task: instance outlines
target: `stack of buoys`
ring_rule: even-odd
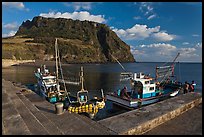
[[[68,112],[73,113],[84,113],[82,112],[91,113],[97,113],[98,111],[98,106],[97,105],[93,105],[92,103],[84,105],[77,107],[69,106],[68,108]]]
[[[72,108],[70,105],[68,108],[68,112],[70,112],[71,114]]]
[[[98,108],[97,104],[94,108],[93,114],[94,112],[95,114],[98,112]]]
[[[92,113],[93,109],[93,104],[89,104],[89,113]]]

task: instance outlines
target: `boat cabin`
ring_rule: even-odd
[[[153,80],[154,79],[148,76],[149,75],[144,75],[144,73],[140,73],[142,72],[138,73],[134,73],[133,78],[132,88],[135,93],[138,93],[138,98],[145,98],[152,97],[156,95],[155,90],[156,86]]]
[[[79,105],[86,104],[88,100],[88,91],[86,90],[80,90],[82,91],[78,91],[77,94],[77,101],[81,104]]]

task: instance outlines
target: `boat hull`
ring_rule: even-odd
[[[152,104],[168,98],[176,96],[179,94],[179,90],[177,90],[161,95],[159,95],[147,98],[139,99],[125,99],[113,94],[109,93],[106,95],[106,99],[113,102],[115,104],[120,105],[118,106],[123,106],[127,108],[136,108],[140,107],[140,105],[142,106]]]
[[[145,105],[151,104],[159,101],[160,99],[159,95],[158,97],[156,97],[146,98],[141,100],[139,99],[125,99],[114,95],[108,94],[107,93],[106,98],[107,100],[111,101],[115,104],[122,106],[123,106],[130,109],[135,108],[141,107],[140,106],[140,105],[144,106]]]
[[[107,94],[106,97],[106,99],[111,101],[116,104],[128,107],[133,108],[139,107],[138,106],[138,100],[132,100],[132,101],[118,97],[110,94]]]

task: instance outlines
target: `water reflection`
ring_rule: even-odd
[[[111,91],[115,91],[119,88],[125,87],[125,85],[129,88],[129,82],[126,81],[120,82],[120,72],[124,72],[118,64],[66,64],[62,66],[65,80],[74,79],[79,80],[79,74],[81,65],[84,67],[84,76],[85,82],[84,80],[85,89],[87,89],[91,95],[101,95],[100,89],[103,89],[104,94]],[[37,65],[33,66],[15,66],[8,68],[2,68],[2,76],[4,79],[19,83],[25,84],[38,83],[34,75],[34,71],[36,71],[38,66]],[[185,82],[186,81],[190,82],[193,80],[197,83],[196,90],[202,93],[202,63],[180,63],[180,65],[177,64],[175,67],[175,73],[178,77],[181,82]],[[125,66],[126,71],[137,72],[144,72],[151,75],[149,76],[155,77],[155,67],[160,66],[164,63],[123,63],[123,66]],[[119,113],[121,113],[128,110],[120,109],[122,108],[113,107],[113,104],[111,102],[107,102],[107,104],[104,110],[99,110],[103,112],[98,114],[97,119],[101,119]],[[73,85],[67,85],[67,89],[74,95],[81,89],[81,86]],[[47,66],[51,73],[55,71],[55,70],[54,64]]]

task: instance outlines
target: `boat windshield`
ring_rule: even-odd
[[[47,84],[55,84],[56,83],[56,79],[54,78],[50,79],[52,78],[48,79],[44,79],[44,82]]]

